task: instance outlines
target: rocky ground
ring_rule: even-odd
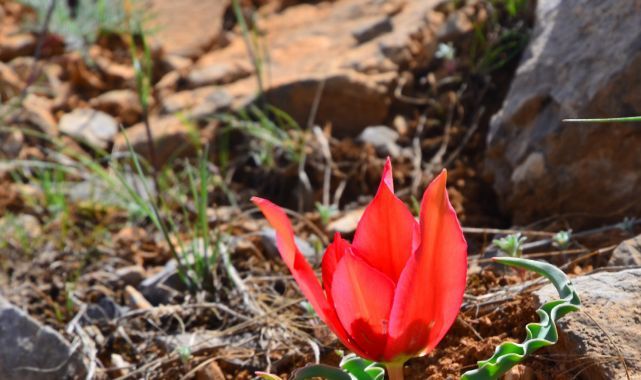
[[[426,184],[443,168],[448,168],[448,191],[469,243],[470,267],[463,312],[438,349],[423,358],[411,360],[405,370],[409,379],[445,379],[456,377],[490,355],[501,341],[523,339],[525,324],[536,320],[536,308],[552,293],[546,288],[533,292],[531,277],[491,265],[489,258],[498,253],[491,239],[520,231],[528,239],[523,247],[526,257],[549,260],[571,274],[585,305],[584,312],[563,319],[560,344],[540,351],[506,376],[511,379],[639,378],[638,268],[641,264],[637,193],[640,182],[637,128],[620,124],[568,126],[561,118],[641,115],[639,57],[638,3],[628,0],[608,7],[599,1],[572,2],[395,0],[277,1],[118,1],[99,12],[93,1],[51,2],[0,0],[0,377],[4,379],[115,378],[250,379],[258,369],[286,376],[295,368],[314,361],[337,364],[340,344],[309,310],[277,254],[273,233],[247,201],[258,194],[290,209],[302,252],[314,264],[336,230],[350,239],[360,215],[376,189],[384,159],[393,157],[397,194],[414,209]],[[559,244],[556,232],[573,230],[567,243]]]

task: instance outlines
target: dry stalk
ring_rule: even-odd
[[[223,263],[226,269],[230,279],[234,284],[238,291],[241,293],[243,301],[245,305],[250,311],[256,315],[261,316],[265,314],[264,310],[259,306],[252,296],[248,288],[245,284],[243,280],[238,273],[230,259],[228,250],[223,245],[220,250],[220,255],[223,259]]]

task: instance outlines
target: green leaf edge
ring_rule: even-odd
[[[352,376],[351,378],[350,375],[339,368],[334,367],[323,364],[309,364],[305,366],[294,371],[292,375],[292,380],[302,380],[311,379],[315,377],[320,377],[331,380],[352,380]]]
[[[563,271],[550,263],[519,258],[509,258],[495,258],[495,261],[502,264],[521,268],[536,272],[550,280],[557,290],[561,299],[548,302],[541,306],[537,311],[540,319],[540,323],[529,323],[526,327],[527,337],[522,343],[504,342],[497,347],[491,358],[478,362],[479,368],[467,372],[462,375],[461,380],[485,380],[496,379],[515,365],[523,361],[526,356],[534,352],[540,348],[556,344],[558,340],[558,331],[555,323],[558,319],[571,312],[579,310],[581,305],[580,299],[572,284]]]
[[[292,380],[303,380],[310,379],[314,377],[321,377],[330,380],[384,380],[385,372],[384,368],[378,363],[361,358],[354,354],[344,356],[340,363],[340,368],[333,367],[322,364],[311,364],[297,370],[293,373]]]
[[[283,380],[282,378],[276,375],[271,374],[266,372],[258,371],[254,373],[262,379],[267,380]]]

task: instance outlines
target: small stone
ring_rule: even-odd
[[[98,303],[89,304],[86,311],[84,315],[84,320],[88,323],[94,323],[99,322],[110,321],[119,317],[123,314],[121,306],[117,305],[110,297],[104,296],[99,299]]]
[[[118,131],[118,126],[116,120],[106,113],[92,109],[84,108],[86,109],[77,109],[67,114],[63,115],[60,121],[59,126],[60,131],[80,140],[83,140],[92,145],[105,149],[116,135]]]
[[[113,238],[114,242],[121,245],[127,245],[132,244],[135,242],[141,242],[148,238],[147,232],[141,227],[130,226],[126,226],[119,231]],[[137,267],[136,265],[131,267]],[[129,267],[125,267],[124,269]]]
[[[217,85],[229,83],[248,76],[252,73],[241,65],[233,63],[215,63],[207,66],[194,68],[187,77],[187,81],[191,87],[199,87],[211,85]]]
[[[109,372],[115,376],[121,377],[129,374],[129,367],[132,365],[124,359],[121,355],[114,353],[113,352],[110,356],[112,370]]]
[[[440,42],[457,41],[474,30],[474,24],[468,15],[461,11],[455,11],[450,14],[447,19],[438,32],[438,38]]]
[[[503,377],[504,380],[532,380],[536,379],[535,374],[532,368],[522,364],[518,364],[510,369]]]
[[[131,82],[135,77],[135,70],[131,64],[123,64],[115,62],[105,56],[106,55],[104,51],[93,46],[90,51],[90,54],[97,67],[107,76],[117,80]]]
[[[216,86],[209,86],[191,90],[181,91],[166,97],[163,101],[163,108],[164,112],[172,114],[182,111],[189,113],[191,117],[198,119],[204,118],[212,115],[218,112],[228,109],[231,105],[232,99],[228,92],[224,89]]]
[[[167,304],[171,301],[174,295],[187,289],[178,272],[178,266],[176,261],[172,259],[173,260],[168,261],[162,269],[155,274],[143,280],[139,286],[143,295],[154,305]]]
[[[267,252],[271,257],[280,257],[278,250],[276,242],[276,231],[271,228],[263,228],[259,233],[260,237],[261,235],[263,245]],[[295,243],[298,248],[303,255],[310,261],[316,261],[317,257],[315,249],[306,241],[295,236]]]
[[[5,36],[0,40],[0,61],[6,62],[20,56],[32,55],[36,44],[36,38],[31,34],[18,34]]]
[[[145,310],[153,308],[150,302],[145,298],[143,294],[133,287],[129,285],[125,287],[125,294],[127,305],[134,309],[141,310]]]
[[[148,10],[154,16],[151,27],[157,27],[157,32],[152,35],[153,42],[161,47],[165,53],[187,57],[196,57],[206,49],[216,44],[221,37],[223,30],[224,14],[228,7],[229,0],[204,1],[200,0],[183,0],[179,1],[169,0],[150,0]]]
[[[113,90],[102,94],[90,100],[90,104],[93,108],[107,113],[117,118],[125,125],[130,125],[139,121],[143,110],[136,93],[131,90]]]
[[[3,380],[31,380],[84,378],[88,372],[82,357],[81,351],[72,349],[69,343],[58,333],[49,327],[43,325],[0,296],[0,374]],[[45,372],[31,369],[47,369]]]
[[[25,87],[25,83],[21,80],[13,69],[8,65],[4,63],[0,62],[0,94],[6,99],[10,98],[18,94]]]
[[[364,43],[373,39],[385,33],[391,32],[393,30],[393,26],[390,17],[383,17],[381,18],[375,18],[368,20],[362,25],[356,29],[352,31],[352,35],[356,40],[360,44]]]
[[[131,266],[123,267],[116,270],[115,274],[121,282],[127,285],[135,287],[139,285],[144,279],[146,274],[144,268],[138,265],[133,265]]]
[[[393,129],[386,126],[371,126],[366,128],[365,128],[357,138],[356,141],[374,146],[378,154],[382,156],[390,156],[395,157],[399,155],[401,151],[401,149],[396,143],[399,137],[399,133]]]
[[[210,363],[196,372],[196,380],[226,380],[224,373],[218,365],[216,361],[211,361]]]
[[[182,348],[189,348],[192,353],[197,350],[212,349],[226,346],[230,343],[229,338],[224,337],[217,331],[204,330],[193,333],[184,333],[173,335],[164,335],[158,336],[157,340],[166,352],[173,352]],[[242,338],[242,335],[232,338],[237,341]]]
[[[199,120],[205,119],[213,116],[218,113],[228,110],[232,103],[232,99],[228,92],[220,88],[207,94],[203,100],[192,109],[190,114],[192,118]]]
[[[609,261],[608,266],[636,266],[641,265],[641,234],[631,239],[625,240],[615,248]]]
[[[151,117],[149,121],[157,158],[156,166],[160,167],[167,163],[170,158],[176,158],[195,155],[196,149],[191,136],[198,135],[196,128],[189,123],[175,116],[163,116],[161,117]],[[129,151],[128,141],[132,149],[150,162],[151,158],[147,136],[145,123],[137,123],[118,135],[114,142],[114,150],[124,152]]]
[[[52,100],[33,94],[28,94],[23,103],[23,107],[26,112],[26,116],[29,121],[36,126],[43,132],[50,136],[58,136],[58,125],[52,113]]]
[[[393,125],[395,129],[399,134],[401,136],[407,136],[407,135],[409,131],[409,127],[406,118],[401,115],[397,115],[394,119],[393,121]]]
[[[327,227],[328,230],[334,232],[339,232],[342,234],[349,234],[355,231],[358,224],[365,210],[364,206],[363,208],[360,208],[348,211],[341,216],[337,219],[329,223]]]
[[[171,71],[166,74],[158,81],[154,87],[160,93],[165,95],[174,92],[178,86],[178,85],[181,80],[181,74],[177,71]]]
[[[189,58],[183,57],[179,55],[168,54],[163,57],[163,62],[166,64],[170,71],[181,71],[185,70],[191,66],[194,62]]]
[[[20,246],[25,243],[29,243],[42,235],[42,227],[38,219],[34,216],[30,214],[21,214],[15,215],[9,214],[0,218],[0,236],[6,237],[6,240],[16,245]]]
[[[24,145],[24,134],[19,130],[14,130],[0,133],[0,158],[11,160],[18,157]]]
[[[214,208],[207,208],[206,213],[210,222],[227,222],[231,220],[233,216],[237,215],[238,211],[238,208],[233,206],[218,206]]]

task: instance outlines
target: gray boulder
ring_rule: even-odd
[[[489,177],[493,179],[502,207],[513,215],[515,223],[521,224],[559,213],[586,213],[618,219],[622,216],[641,212],[641,202],[635,202],[641,183],[641,156],[638,148],[641,143],[641,130],[637,124],[577,124],[561,123],[564,118],[584,118],[641,115],[641,14],[638,0],[624,0],[613,2],[598,0],[545,0],[537,3],[535,30],[502,108],[492,119],[488,140],[486,166]]]

